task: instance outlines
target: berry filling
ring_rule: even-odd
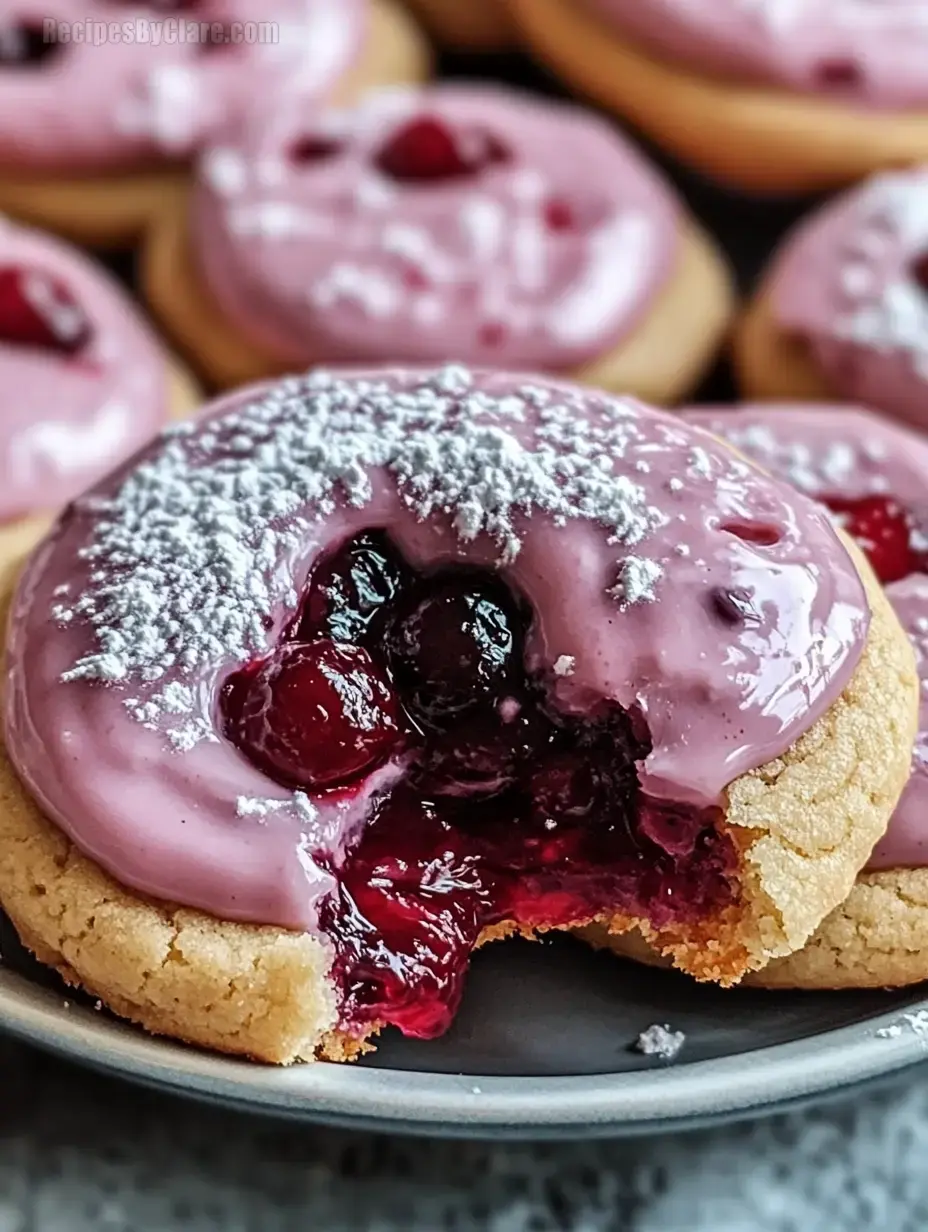
[[[902,579],[914,573],[928,571],[928,553],[916,545],[923,537],[912,515],[889,496],[877,495],[869,497],[851,500],[834,496],[825,496],[820,498],[830,511],[836,515],[843,528],[858,544],[867,556],[880,581],[885,585]]]
[[[862,87],[864,76],[861,66],[852,59],[834,58],[821,61],[815,66],[814,75],[818,84],[824,87],[839,90],[853,90]]]
[[[510,153],[493,134],[482,129],[453,130],[438,118],[423,116],[409,121],[393,134],[376,155],[375,164],[382,173],[397,181],[405,183],[435,183],[475,176],[493,165],[508,161]]]
[[[650,749],[642,717],[605,700],[583,717],[559,713],[550,700],[550,681],[527,673],[524,652],[532,617],[525,604],[492,573],[457,568],[416,575],[382,534],[369,531],[318,563],[295,621],[269,656],[234,673],[223,689],[221,707],[226,734],[253,763],[277,782],[316,793],[350,793],[373,770],[394,761],[403,771],[397,787],[377,798],[359,841],[335,867],[339,890],[325,903],[321,923],[335,944],[343,1029],[360,1035],[387,1023],[424,1039],[446,1030],[456,1010],[471,952],[481,940],[516,929],[532,931],[583,923],[603,914],[645,917],[658,927],[695,921],[722,910],[737,895],[737,852],[718,827],[718,813],[649,799],[640,791],[637,766]],[[750,595],[726,591],[719,610],[720,623],[751,618]]]
[[[14,265],[0,266],[0,342],[23,346],[30,346],[70,356],[75,354],[88,344],[92,332],[89,320],[65,284],[55,277],[37,269]]]

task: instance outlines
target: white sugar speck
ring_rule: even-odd
[[[660,564],[652,560],[635,556],[630,556],[621,564],[619,580],[608,593],[619,601],[622,608],[643,602],[653,602],[656,598],[656,584],[664,574]]]
[[[672,1031],[669,1025],[653,1024],[639,1035],[636,1045],[636,1050],[647,1056],[654,1056],[663,1060],[672,1061],[678,1056],[685,1043],[686,1037],[684,1032]]]
[[[576,660],[574,656],[566,655],[561,655],[555,662],[553,666],[554,674],[559,677],[566,677],[571,675],[575,669]]]

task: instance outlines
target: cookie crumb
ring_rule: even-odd
[[[686,1038],[685,1033],[672,1030],[668,1024],[653,1024],[640,1034],[635,1046],[637,1051],[647,1056],[653,1056],[662,1060],[671,1061],[677,1058],[684,1045]]]

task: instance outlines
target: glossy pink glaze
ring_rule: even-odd
[[[4,405],[0,415],[0,522],[29,513],[59,507],[137,449],[163,425],[169,413],[168,355],[133,303],[108,273],[73,248],[47,235],[0,220],[0,266],[22,266],[61,280],[90,320],[92,332],[89,342],[74,357],[0,340],[0,386]]]
[[[858,662],[870,620],[862,583],[825,514],[814,504],[739,459],[706,434],[636,403],[527,378],[449,370],[335,374],[239,392],[151,449],[96,491],[120,501],[110,518],[95,500],[78,502],[36,552],[19,585],[11,622],[6,721],[9,754],[42,806],[79,846],[128,886],[227,917],[312,929],[336,864],[367,815],[369,796],[403,771],[388,765],[356,795],[301,801],[266,778],[217,732],[217,693],[229,671],[275,642],[291,618],[318,554],[365,528],[386,527],[409,562],[420,568],[461,561],[497,568],[535,609],[526,665],[546,675],[559,708],[588,715],[605,697],[642,710],[650,728],[654,750],[641,769],[642,785],[653,796],[701,804],[718,801],[731,779],[783,752],[838,697]],[[720,627],[710,596],[718,586],[752,592],[758,619],[742,628]],[[96,627],[81,604],[111,584],[130,623]],[[118,581],[103,556],[79,562],[78,552],[114,534],[121,543]],[[564,509],[565,493],[582,491],[586,508],[609,509],[608,524]],[[745,540],[721,528],[737,522],[780,536],[772,547]],[[91,678],[61,679],[89,653]],[[138,657],[161,664],[164,674],[146,683]],[[359,441],[387,466],[365,464]],[[251,649],[229,652],[237,636]],[[212,561],[219,538],[223,564]]]
[[[780,330],[804,342],[809,355],[837,396],[869,405],[922,427],[928,426],[928,285],[919,283],[918,262],[928,254],[928,169],[882,175],[832,201],[801,223],[775,256],[768,276],[774,318]]]
[[[925,528],[914,533],[921,553],[928,544],[928,441],[867,412],[852,407],[759,404],[730,409],[702,408],[686,413],[687,420],[724,437],[746,454],[813,497],[827,495],[856,499],[886,493],[896,498]],[[875,849],[869,868],[928,867],[928,575],[916,574],[886,586],[887,593],[915,648],[922,685],[919,727],[909,783],[894,814],[888,832]]]
[[[619,35],[636,41],[643,49],[702,74],[832,98],[865,108],[912,109],[928,103],[928,80],[923,69],[928,49],[928,4],[923,0],[572,0],[606,19]]]
[[[495,87],[440,86],[424,90],[394,89],[373,93],[357,109],[314,113],[296,92],[255,114],[238,139],[216,148],[206,157],[193,211],[195,249],[206,285],[227,318],[247,337],[287,362],[461,362],[550,371],[569,370],[606,353],[635,328],[674,273],[679,254],[680,210],[670,187],[610,125],[571,106],[546,103]],[[376,167],[377,152],[414,117],[438,117],[460,140],[465,133],[492,136],[509,154],[471,176],[428,183],[400,183]],[[331,156],[302,162],[292,152],[306,137],[336,144]],[[573,225],[562,226],[565,206]]]
[[[85,33],[36,66],[0,66],[0,165],[13,170],[93,172],[188,156],[208,135],[235,121],[252,101],[290,79],[315,96],[327,91],[356,58],[364,35],[364,0],[268,0],[261,6],[250,0],[204,0],[175,18],[155,7],[109,0],[0,0],[0,34],[15,21],[66,21]],[[192,21],[265,23],[265,30],[239,27],[250,40],[211,48],[187,32]]]

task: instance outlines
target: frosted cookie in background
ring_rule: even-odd
[[[191,413],[198,400],[198,390],[182,365],[168,351],[137,307],[106,270],[59,239],[0,219],[0,436],[0,568],[5,569],[21,549],[33,542],[52,513],[138,449],[164,426],[167,419]]]
[[[736,330],[734,359],[740,387],[745,397],[856,402],[928,430],[928,167],[879,175],[831,201],[803,220],[775,253],[758,290]]]
[[[538,56],[578,90],[637,125],[644,134],[676,158],[724,184],[752,192],[794,193],[827,190],[859,179],[874,171],[928,158],[928,2],[918,0],[668,0],[508,0],[521,35]]]
[[[29,560],[11,596],[4,707],[7,756],[0,755],[0,900],[27,947],[111,1008],[154,1032],[270,1062],[352,1059],[387,1025],[425,1040],[443,1034],[454,1018],[475,946],[600,920],[614,934],[637,928],[695,977],[728,985],[801,947],[847,893],[887,824],[907,778],[919,694],[911,646],[863,557],[817,504],[677,417],[569,383],[450,367],[321,372],[238,391],[207,408],[188,428],[162,436],[72,507]]]
[[[169,199],[149,235],[142,263],[142,284],[156,315],[209,380],[224,387],[318,363],[438,363],[449,359],[503,369],[569,374],[577,380],[667,403],[687,395],[711,363],[731,320],[733,297],[726,264],[659,172],[605,121],[573,106],[542,101],[501,87],[441,86],[373,91],[355,106],[318,111],[300,93],[279,94],[236,133],[205,153],[189,200]]]
[[[746,983],[769,988],[871,988],[903,986],[928,980],[928,441],[865,410],[847,406],[813,406],[793,404],[754,404],[734,408],[699,408],[686,414],[687,420],[726,440],[774,474],[829,507],[836,521],[865,551],[915,649],[920,681],[920,716],[909,780],[888,827],[846,901],[830,914],[803,949],[746,978]],[[619,953],[648,962],[660,961],[656,953],[633,934],[608,941]],[[589,939],[603,943],[603,930],[593,930]]]
[[[497,51],[509,47],[514,41],[515,31],[508,7],[508,0],[406,0],[411,9],[440,43],[459,51]]]
[[[174,14],[163,5],[103,0],[48,0],[35,17],[17,0],[0,0],[0,209],[83,242],[105,247],[131,244],[167,195],[182,190],[190,159],[208,136],[247,112],[254,102],[291,80],[318,99],[350,99],[372,85],[420,79],[428,73],[428,55],[423,39],[399,0],[223,0],[194,0]],[[118,24],[119,39],[106,33]]]

